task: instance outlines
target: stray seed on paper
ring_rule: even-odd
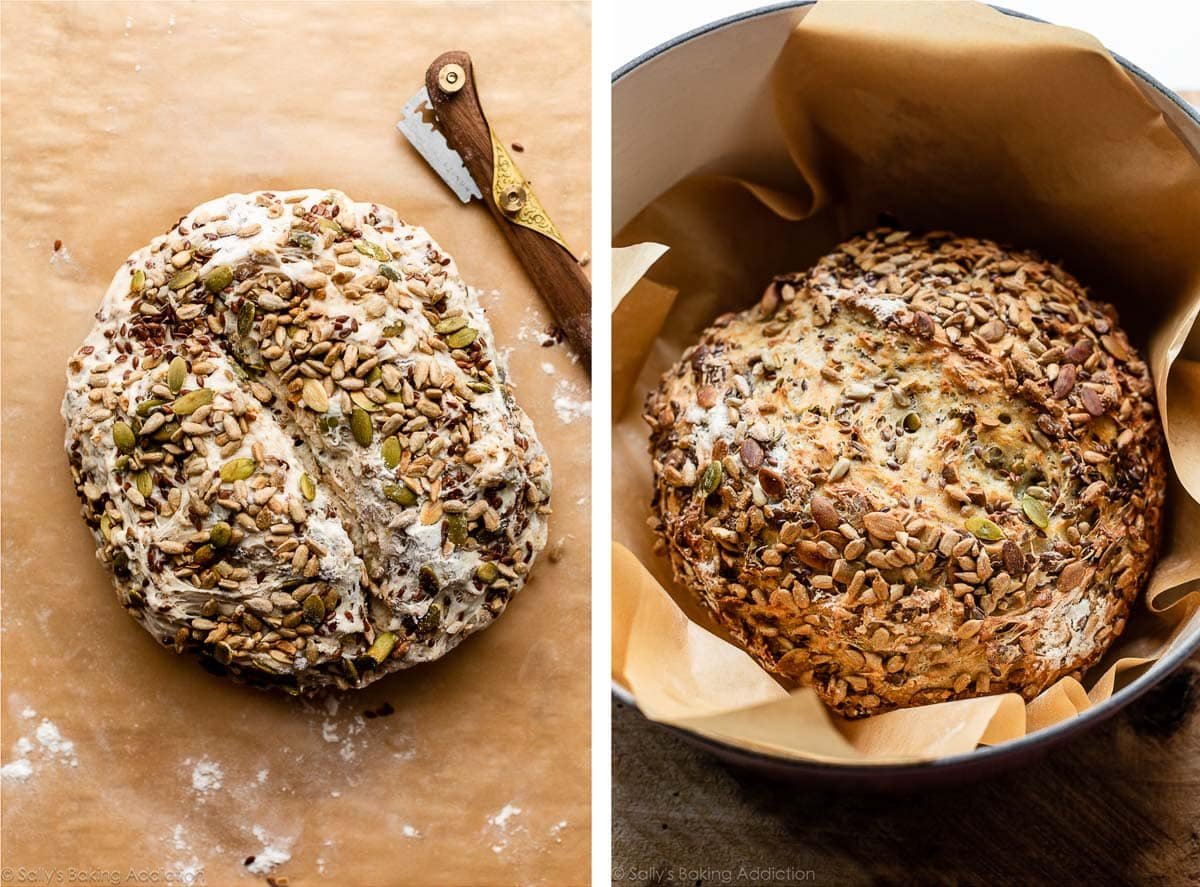
[[[290,851],[295,838],[270,836],[262,826],[256,825],[251,829],[254,836],[263,846],[261,851],[246,859],[245,864],[247,870],[255,874],[266,874],[291,859]]]

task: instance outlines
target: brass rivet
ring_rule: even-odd
[[[459,64],[451,63],[442,67],[438,73],[438,83],[443,92],[450,94],[460,91],[466,83],[466,75],[464,70]]]
[[[527,201],[526,192],[523,186],[519,185],[512,185],[505,189],[501,195],[500,205],[502,210],[508,213],[515,213],[521,210]]]

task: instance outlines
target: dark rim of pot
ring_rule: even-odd
[[[998,745],[981,747],[971,752],[918,763],[886,764],[832,764],[794,759],[755,751],[669,725],[662,725],[718,752],[736,757],[747,763],[756,762],[824,775],[839,773],[871,774],[908,773],[919,770],[946,770],[971,767],[986,760],[994,763],[1064,739],[1100,722],[1139,697],[1177,668],[1194,652],[1200,648],[1200,631],[1196,637],[1161,659],[1107,699],[1076,716],[1047,728]],[[788,9],[814,5],[815,0],[774,4],[734,15],[691,30],[644,53],[617,70],[611,79],[614,85],[637,68],[675,47],[716,30],[751,19]],[[1175,93],[1139,67],[1115,53],[1110,53],[1121,66],[1178,106],[1199,127],[1200,114]],[[637,708],[631,693],[613,682],[613,695],[624,704]],[[997,6],[992,7],[1009,16],[1044,23],[1043,19]]]

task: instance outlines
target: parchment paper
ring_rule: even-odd
[[[625,286],[614,294],[614,675],[648,716],[746,747],[804,759],[876,763],[932,759],[998,743],[1068,718],[1106,698],[1134,671],[1200,630],[1200,505],[1200,337],[1192,327],[1200,304],[1200,165],[1097,41],[1079,32],[1016,19],[974,3],[855,3],[820,3],[797,25],[776,62],[771,86],[778,129],[748,130],[738,156],[791,156],[792,170],[771,170],[769,185],[730,173],[719,158],[655,199],[616,237],[613,279]],[[654,555],[647,523],[652,482],[641,402],[658,377],[718,314],[751,306],[773,274],[805,268],[852,232],[875,226],[883,213],[910,229],[948,229],[1037,249],[1081,278],[1096,298],[1117,304],[1126,327],[1149,355],[1173,460],[1166,540],[1156,571],[1124,634],[1083,684],[1065,678],[1026,706],[1016,694],[944,703],[849,722],[829,714],[810,689],[786,690],[739,650],[671,577],[668,561]]]
[[[291,856],[272,870],[296,885],[586,884],[589,864],[589,418],[577,415],[588,401],[587,376],[564,345],[541,347],[549,316],[483,205],[463,206],[393,127],[435,56],[452,47],[472,52],[484,105],[500,138],[524,145],[514,156],[576,251],[589,249],[589,8],[586,3],[514,4],[3,4],[3,746],[3,818],[4,870],[117,872],[106,884],[135,883],[129,873],[159,873],[157,883],[201,869],[208,885],[264,882],[242,863]],[[336,186],[358,200],[382,201],[430,231],[480,290],[501,344],[508,346],[517,394],[549,452],[555,476],[549,546],[562,548],[557,564],[543,552],[529,582],[500,620],[447,657],[343,697],[336,711],[236,686],[163,649],[121,609],[82,523],[62,446],[61,400],[66,362],[87,331],[111,276],[123,260],[196,204],[233,190]],[[365,717],[387,702],[394,715]]]

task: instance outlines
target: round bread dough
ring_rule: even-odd
[[[209,670],[295,693],[364,686],[386,673],[440,657],[497,617],[520,586],[546,540],[551,474],[530,420],[513,399],[485,313],[452,262],[423,229],[406,224],[389,207],[353,201],[339,191],[307,190],[229,195],[203,204],[126,261],[112,281],[90,335],[70,361],[63,407],[68,452],[84,515],[125,607],[163,645],[199,654]]]
[[[830,707],[852,718],[901,707],[1010,691],[1031,699],[1062,676],[1080,676],[1123,630],[1131,604],[1149,577],[1159,541],[1165,482],[1164,449],[1149,371],[1118,326],[1113,308],[1089,300],[1080,284],[1055,265],[987,241],[941,233],[919,236],[883,229],[844,243],[807,272],[777,277],[754,309],[721,317],[663,378],[648,400],[659,547],[669,555],[677,578],[764,667],[781,678],[812,686]]]

